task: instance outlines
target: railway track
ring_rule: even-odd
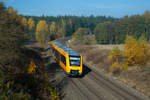
[[[75,87],[78,88],[82,95],[88,99],[85,100],[92,100],[90,99],[94,97],[98,99],[96,100],[104,100],[104,99],[100,94],[99,96],[96,92],[95,94],[95,91],[88,87],[88,84],[86,83],[81,79],[76,79],[78,82],[78,84],[75,82],[74,81],[72,78],[68,78],[68,80],[72,82]],[[84,86],[88,91],[91,95],[92,93],[92,97],[90,96],[89,95],[85,90],[84,92],[81,88],[80,90],[79,81],[83,86],[84,84]]]
[[[112,91],[110,92],[118,98],[125,100],[131,100],[131,98],[134,98],[132,100],[140,100],[142,99],[132,94],[118,86],[109,80],[100,75],[96,73],[95,75],[92,73],[90,73],[89,77],[90,77],[94,78],[96,83],[98,84],[102,84],[104,87],[105,88],[109,90],[110,91]]]
[[[101,87],[106,91],[115,97],[117,99],[112,99],[111,100],[149,100],[150,99],[144,99],[139,96],[136,95],[131,93],[115,84],[105,77],[100,75],[100,74],[94,71],[92,72],[87,75],[85,79],[79,78],[73,78],[67,77],[68,81],[70,81],[72,85],[74,85],[77,90],[86,98],[83,100],[109,100],[107,96],[107,98],[105,98],[103,93],[99,92],[98,91],[97,89],[96,91],[96,87],[92,86],[88,82],[91,78],[92,81]],[[87,81],[86,82],[86,78],[88,78],[90,79]],[[81,88],[86,88],[84,89]],[[96,98],[94,99],[91,98]]]
[[[78,88],[79,92],[85,97],[88,99],[86,100],[90,100],[88,95],[81,90],[80,88],[81,87],[77,85],[79,84],[77,84],[70,78],[67,79],[72,82],[75,87]]]
[[[129,87],[121,87],[120,85],[116,84],[116,82],[111,81],[109,78],[104,75],[101,74],[103,73],[97,72],[99,71],[93,69],[92,72],[87,75],[88,77],[94,80],[95,80],[96,83],[101,85],[102,86],[106,89],[108,89],[109,92],[110,90],[112,94],[121,99],[118,99],[120,100],[124,99],[122,100],[150,100],[149,98],[140,93],[139,93],[136,91],[132,89],[133,90],[132,93],[129,89]],[[86,64],[88,67],[92,68],[90,65]]]
[[[64,75],[68,82],[68,85],[70,85],[69,90],[67,90],[67,99],[65,98],[62,100],[150,100],[149,99],[144,97],[141,95],[137,95],[137,94],[130,91],[130,88],[128,92],[128,87],[125,89],[121,87],[119,87],[121,86],[115,83],[117,82],[113,82],[106,77],[102,75],[96,69],[96,72],[93,68],[92,71],[85,76],[81,78],[76,78],[66,77],[66,75]],[[61,73],[61,74],[65,74],[64,73],[62,70]],[[90,65],[89,67],[91,68]],[[63,75],[59,75],[61,76]],[[73,95],[73,99],[72,98]]]

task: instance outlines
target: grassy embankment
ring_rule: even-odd
[[[143,65],[139,68],[139,66],[131,66],[129,67],[125,70],[123,70],[116,74],[112,74],[114,73],[110,72],[110,69],[112,62],[108,60],[108,57],[111,51],[114,47],[118,46],[120,50],[122,50],[124,49],[124,45],[74,45],[73,48],[74,49],[79,52],[83,55],[85,61],[89,63],[91,65],[96,67],[100,70],[113,76],[118,78],[118,79],[131,87],[136,89],[141,92],[149,96],[150,98],[150,76],[149,78],[150,72],[150,63]]]

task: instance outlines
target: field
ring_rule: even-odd
[[[129,67],[128,69],[122,71],[118,74],[115,74],[115,75],[109,72],[109,68],[112,62],[108,61],[108,56],[113,47],[118,46],[121,50],[123,49],[123,45],[90,45],[78,45],[73,47],[73,49],[74,49],[82,54],[84,58],[85,62],[87,62],[92,65],[96,67],[100,70],[104,72],[109,74],[110,75],[123,82],[131,87],[136,89],[141,92],[150,97],[150,76],[149,78],[150,72],[150,63],[139,68],[136,66]]]

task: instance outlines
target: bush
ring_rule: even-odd
[[[142,65],[146,64],[149,58],[149,45],[146,39],[146,37],[145,39],[142,35],[139,39],[140,40],[137,40],[130,36],[127,36],[126,39],[125,43],[124,56],[125,56],[127,60],[125,61],[130,65]]]
[[[115,74],[119,73],[121,69],[121,65],[117,62],[114,62],[111,66],[109,70],[111,70],[109,71]]]
[[[147,63],[150,57],[149,50],[149,45],[145,37],[141,36],[138,40],[135,39],[131,36],[127,36],[126,38],[125,45],[123,53],[122,52],[118,47],[114,47],[112,51],[110,53],[108,57],[108,59],[112,61],[112,64],[110,68],[110,71],[113,72],[117,70],[117,71],[119,70],[123,70],[127,69],[130,64],[130,66],[134,65],[141,66]]]
[[[110,53],[108,57],[108,59],[112,61],[113,62],[119,62],[121,60],[122,56],[122,52],[118,47],[114,47],[112,51]]]
[[[37,67],[34,62],[35,61],[31,61],[29,65],[28,72],[30,74],[36,73],[35,72]]]
[[[128,63],[126,63],[122,65],[121,69],[124,70],[128,68]]]

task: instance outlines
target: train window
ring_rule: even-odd
[[[69,57],[70,61],[70,66],[80,66],[80,56],[71,56]]]
[[[61,55],[61,60],[64,64],[66,67],[66,60],[65,56]]]
[[[56,49],[55,52],[55,56],[58,58],[59,53]]]
[[[55,55],[55,50],[53,46],[52,49],[52,51]]]
[[[58,57],[59,53],[55,48],[53,48],[53,52],[56,57]]]

